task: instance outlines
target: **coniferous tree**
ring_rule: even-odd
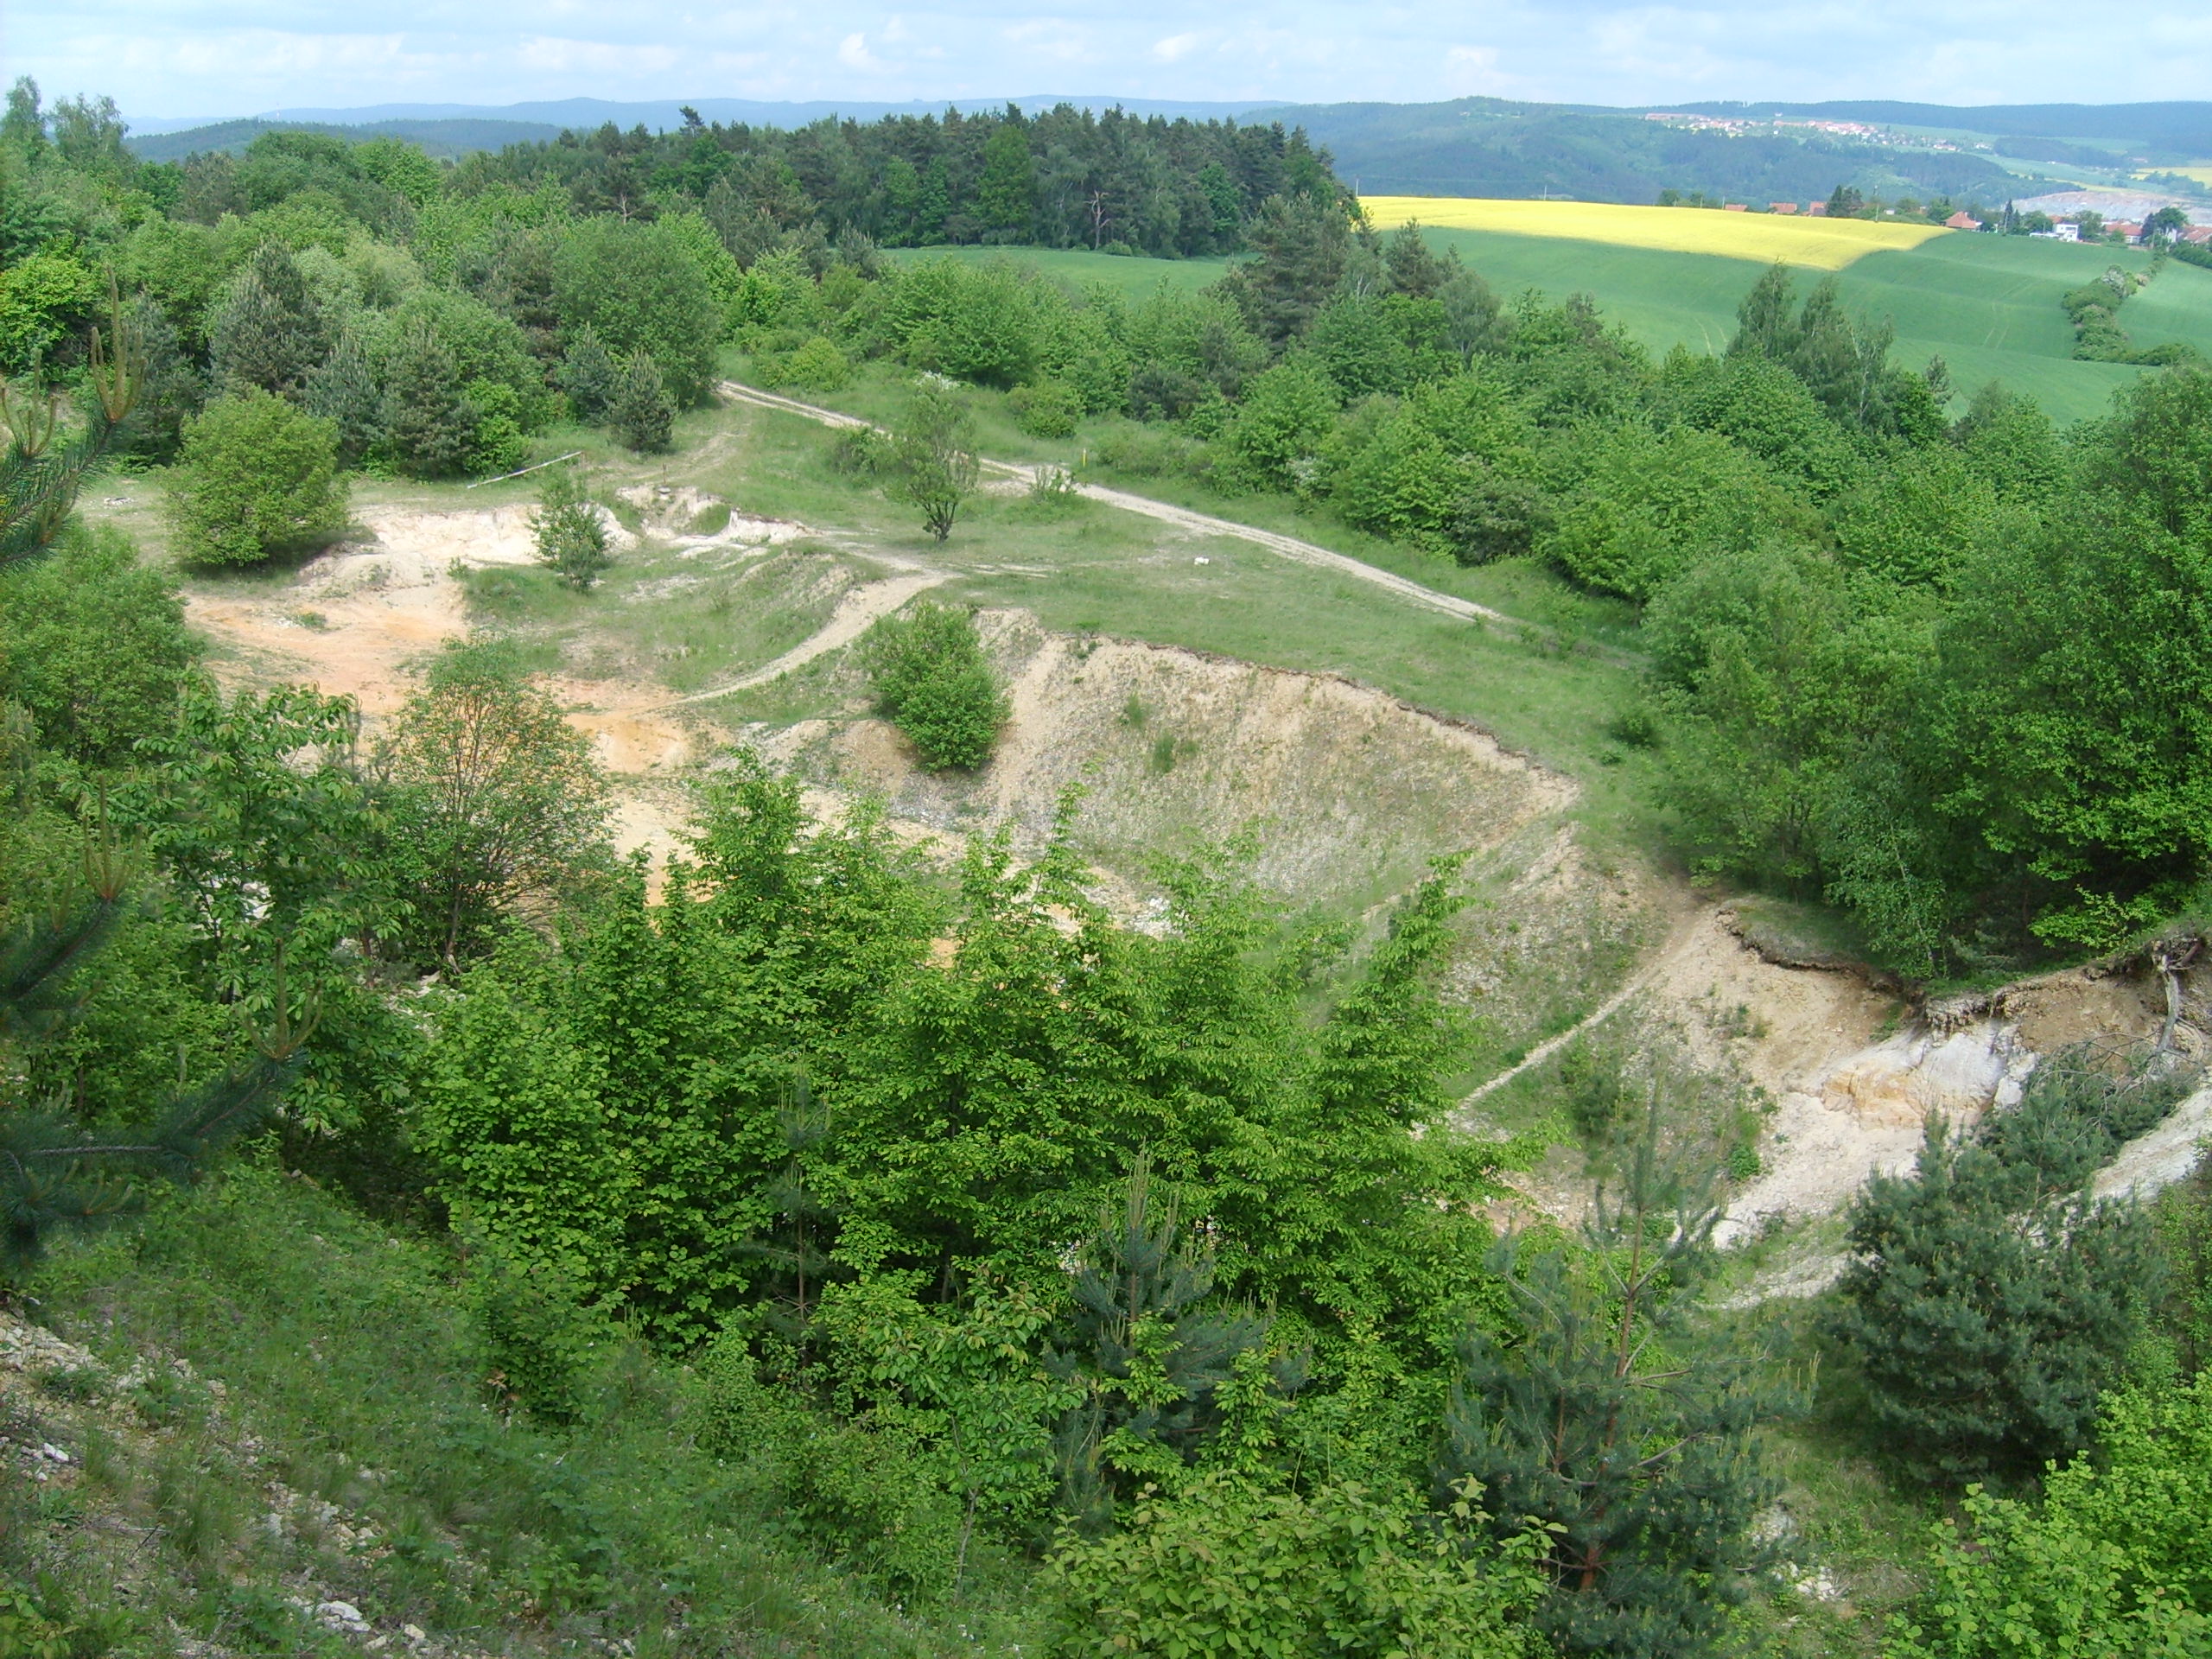
[[[983,170],[977,194],[980,215],[986,230],[1010,240],[1020,239],[1029,232],[1036,191],[1036,175],[1025,125],[1019,120],[1019,110],[1009,110],[1007,119],[994,130],[983,149]]]
[[[762,1268],[754,1282],[755,1303],[767,1325],[806,1356],[810,1315],[825,1286],[850,1274],[830,1254],[836,1210],[810,1175],[810,1163],[829,1151],[833,1128],[829,1111],[817,1098],[808,1078],[802,1073],[792,1078],[777,1115],[778,1134],[785,1159],[764,1191],[767,1206],[777,1224],[770,1236],[747,1242],[741,1250]]]
[[[1054,1440],[1062,1478],[1062,1507],[1082,1524],[1102,1525],[1111,1515],[1116,1491],[1171,1473],[1192,1459],[1222,1421],[1215,1395],[1232,1376],[1237,1356],[1262,1345],[1266,1324],[1249,1311],[1214,1306],[1214,1253],[1183,1225],[1174,1198],[1155,1193],[1149,1159],[1141,1154],[1132,1167],[1122,1205],[1106,1210],[1079,1252],[1071,1341],[1049,1362],[1057,1374],[1084,1387],[1085,1400],[1064,1420]]]
[[[572,414],[580,422],[594,424],[603,420],[620,386],[621,370],[594,328],[588,323],[579,326],[569,343],[558,372],[559,385],[568,397]]]
[[[452,353],[435,331],[426,326],[411,330],[403,340],[388,368],[381,418],[385,449],[404,472],[420,478],[449,477],[463,470],[475,435],[476,414],[458,385],[457,366]]]
[[[589,591],[612,561],[607,552],[607,530],[598,506],[588,498],[575,468],[564,465],[550,469],[531,520],[538,559],[578,592]]]
[[[1340,202],[1300,195],[1273,197],[1264,203],[1246,232],[1256,257],[1236,269],[1224,283],[1254,332],[1277,351],[1304,332],[1322,307],[1336,293],[1351,257],[1351,224]]]
[[[289,247],[272,239],[257,249],[237,279],[210,325],[209,340],[217,383],[232,391],[255,387],[289,397],[300,395],[311,372],[328,356],[334,343],[334,327]]]
[[[666,391],[659,365],[650,353],[640,347],[630,355],[606,410],[607,424],[626,446],[639,454],[664,452],[671,447],[675,411],[674,401]]]
[[[379,444],[384,435],[385,401],[374,360],[359,335],[350,330],[344,333],[328,359],[308,375],[302,401],[309,412],[333,423],[337,433],[339,461],[342,467],[354,468]]]
[[[201,410],[208,396],[206,379],[162,306],[142,294],[129,308],[126,321],[138,340],[145,364],[143,385],[129,414],[116,434],[112,445],[118,453],[162,462],[174,456],[181,442],[183,423]],[[89,410],[99,402],[95,392],[85,399]]]
[[[2077,1188],[2094,1164],[2082,1165],[2078,1137],[2028,1123],[2007,1143],[1978,1144],[1951,1134],[1932,1116],[1914,1173],[1872,1179],[1847,1213],[1853,1262],[1842,1280],[1838,1333],[1856,1351],[1868,1386],[1867,1414],[1884,1442],[1915,1467],[1959,1479],[2025,1476],[2090,1444],[2099,1391],[2115,1377],[2136,1334],[2152,1256],[2148,1219],[2132,1205],[2094,1202]],[[2038,1168],[2036,1153],[2053,1154],[2055,1169]]]
[[[0,1081],[0,1279],[12,1279],[38,1260],[50,1239],[61,1230],[92,1227],[132,1211],[141,1200],[137,1177],[189,1178],[226,1143],[268,1119],[298,1069],[297,1057],[317,1019],[314,998],[296,1015],[279,950],[271,991],[271,1014],[252,1034],[253,1060],[219,1078],[181,1091],[139,1127],[92,1133],[58,1109],[18,1098]],[[106,948],[130,909],[130,872],[103,825],[86,859],[90,893],[57,917],[41,917],[0,938],[0,1053],[37,1045],[74,1019],[81,1005],[76,978]],[[0,1071],[0,1080],[20,1075],[11,1065]]]
[[[1554,1587],[1536,1617],[1563,1654],[1682,1659],[1714,1650],[1760,1560],[1750,1522],[1774,1489],[1760,1471],[1751,1431],[1781,1403],[1754,1385],[1749,1356],[1705,1350],[1684,1325],[1685,1293],[1707,1251],[1720,1209],[1705,1196],[1709,1184],[1675,1179],[1659,1162],[1656,1116],[1630,1157],[1619,1209],[1599,1199],[1582,1255],[1555,1248],[1533,1253],[1509,1237],[1493,1262],[1522,1318],[1516,1341],[1472,1334],[1448,1417],[1449,1446],[1436,1471],[1440,1493],[1472,1476],[1497,1516],[1541,1520],[1550,1530],[1544,1565]]]
[[[106,330],[94,327],[89,337],[86,418],[73,434],[65,434],[60,416],[60,395],[40,386],[16,387],[0,378],[0,422],[8,440],[0,453],[0,571],[44,555],[69,521],[84,478],[100,461],[144,390],[148,371],[143,339],[125,314],[111,283]]]

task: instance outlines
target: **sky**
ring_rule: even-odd
[[[1379,4],[1131,0],[1052,10],[1015,0],[942,0],[925,9],[847,3],[688,7],[651,0],[354,0],[344,6],[300,0],[8,0],[0,20],[0,64],[8,78],[30,73],[49,97],[105,92],[138,118],[246,115],[279,107],[350,107],[391,102],[505,103],[583,96],[618,100],[719,97],[766,99],[963,100],[1054,93],[1172,99],[1423,102],[1475,94],[1625,105],[1718,99],[1892,98],[1949,103],[2122,100],[2199,96],[2212,81],[2212,6],[2204,0],[2154,0],[2097,10],[2094,54],[2083,54],[2079,0],[1707,0],[1707,3]]]

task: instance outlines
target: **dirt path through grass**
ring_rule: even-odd
[[[1530,626],[1492,608],[1428,588],[1393,573],[1308,542],[1102,486],[1078,483],[1077,491],[1087,499],[1198,532],[1251,542],[1296,562],[1325,569],[1365,582],[1408,601],[1463,620],[1488,621],[1516,627]],[[842,429],[863,429],[874,424],[864,419],[726,380],[719,389],[732,399]],[[986,459],[981,466],[988,475],[1032,483],[1039,467]]]
[[[828,623],[813,635],[768,663],[723,684],[652,706],[650,713],[706,702],[768,683],[813,659],[851,643],[880,618],[896,611],[914,596],[948,580],[949,573],[914,565],[897,575],[857,588],[845,594]]]

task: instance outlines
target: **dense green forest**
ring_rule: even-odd
[[[1651,359],[1580,299],[1501,296],[1411,232],[1373,238],[1320,158],[1281,131],[1068,118],[580,138],[443,166],[404,144],[277,132],[203,163],[136,163],[111,107],[16,89],[0,136],[0,349],[10,448],[0,463],[0,1261],[17,1308],[92,1307],[109,1331],[258,1382],[222,1402],[175,1368],[132,1374],[141,1418],[201,1436],[124,1497],[172,1586],[118,1596],[80,1516],[27,1488],[5,1497],[0,1638],[36,1652],[167,1651],[173,1626],[233,1651],[315,1651],[332,1638],[254,1586],[299,1540],[236,1515],[269,1469],[232,1462],[240,1420],[291,1486],[376,1516],[386,1542],[351,1551],[355,1594],[480,1649],[1631,1656],[1821,1651],[1811,1598],[1772,1574],[1773,1437],[1809,1424],[1880,1460],[1893,1490],[1954,1510],[1895,1623],[1853,1638],[1896,1656],[2212,1651],[2204,1496],[2212,1202],[2201,1179],[2150,1209],[2089,1199],[2090,1175],[2184,1088],[2171,1058],[2075,1056],[2037,1071],[2019,1105],[1853,1201],[1844,1281],[1803,1316],[1710,1306],[1723,1173],[1658,1096],[1612,1119],[1614,1179],[1586,1226],[1499,1234],[1487,1205],[1529,1146],[1463,1135],[1447,1120],[1468,1022],[1439,982],[1463,892],[1450,859],[1363,932],[1285,912],[1235,842],[1159,865],[1163,925],[1130,929],[1091,899],[1067,826],[1030,862],[986,833],[948,879],[862,807],[813,823],[795,782],[740,755],[698,791],[686,842],[658,881],[611,851],[606,780],[554,699],[496,632],[447,645],[385,721],[308,687],[223,691],[184,623],[175,575],[73,508],[99,467],[162,467],[181,559],[257,568],[339,534],[350,472],[441,479],[507,470],[587,423],[652,452],[741,351],[754,378],[828,395],[877,364],[925,377],[893,441],[841,440],[855,480],[882,475],[944,536],[976,475],[968,408],[996,397],[1035,435],[1091,434],[1090,466],[1252,501],[1276,496],[1447,564],[1518,561],[1616,605],[1649,671],[1613,731],[1649,767],[1675,851],[1705,873],[1847,911],[1880,965],[1935,982],[2192,937],[2205,859],[2212,376],[2186,365],[2146,374],[2096,423],[2063,433],[2023,399],[1891,366],[1885,329],[1777,269],[1751,289],[1726,354]],[[869,638],[879,705],[957,766],[986,752],[1005,705],[963,615],[923,610]],[[1009,263],[881,262],[879,241],[942,233],[955,213],[1013,239],[1249,253],[1211,289],[1071,293]],[[549,562],[587,593],[604,556],[556,485],[539,510]]]

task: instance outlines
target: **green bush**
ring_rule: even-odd
[[[64,531],[48,560],[0,579],[0,695],[29,710],[40,744],[85,764],[111,765],[128,761],[137,739],[165,730],[174,717],[179,689],[194,655],[174,584],[164,573],[140,565],[131,543],[113,526],[89,527],[75,522]]]
[[[588,591],[612,562],[608,553],[606,524],[599,507],[589,499],[576,469],[565,464],[549,469],[541,490],[539,504],[530,517],[538,560],[579,592]],[[725,523],[729,510],[722,508]]]
[[[2103,1659],[2123,1653],[2147,1659],[2192,1659],[2212,1650],[2212,1536],[2202,1522],[2212,1509],[2212,1374],[2182,1387],[2111,1396],[2100,1414],[2100,1457],[2080,1457],[2049,1473],[2041,1504],[1997,1497],[1972,1487],[1964,1502],[1971,1537],[1948,1519],[1936,1528],[1934,1570],[1908,1617],[1894,1621],[1888,1659]]]
[[[902,1440],[817,1413],[795,1395],[761,1379],[742,1333],[732,1330],[715,1340],[699,1364],[701,1387],[693,1420],[700,1448],[738,1470],[739,1484],[801,1538],[902,1597],[935,1598],[950,1587],[959,1560],[962,1519],[958,1506],[922,1469]]]
[[[1007,397],[1019,429],[1029,435],[1047,439],[1062,439],[1073,435],[1084,410],[1082,399],[1073,388],[1058,382],[1046,381],[1017,386]]]
[[[186,424],[182,457],[171,484],[167,510],[177,553],[186,563],[203,565],[251,564],[276,555],[318,548],[339,537],[347,523],[347,487],[337,465],[337,428],[264,391],[222,399]]]
[[[543,1262],[523,1264],[492,1249],[479,1249],[472,1262],[470,1285],[477,1326],[485,1348],[486,1386],[499,1397],[519,1405],[541,1422],[572,1424],[581,1413],[587,1376],[604,1351],[613,1347],[614,1333],[604,1318],[582,1306],[578,1286]]]
[[[1121,1656],[1335,1655],[1354,1659],[1451,1655],[1455,1659],[1530,1659],[1546,1649],[1526,1619],[1545,1586],[1530,1562],[1535,1548],[1527,1535],[1485,1550],[1451,1527],[1433,1532],[1420,1525],[1410,1506],[1371,1495],[1355,1484],[1322,1484],[1307,1495],[1269,1490],[1235,1475],[1211,1474],[1173,1497],[1154,1492],[1133,1511],[1124,1529],[1092,1542],[1065,1535],[1047,1571],[1063,1626],[1058,1653],[1116,1659]],[[1479,1487],[1466,1486],[1455,1507],[1459,1526],[1485,1519],[1472,1510]]]
[[[978,766],[987,760],[1010,710],[996,675],[984,658],[970,614],[924,601],[903,618],[887,618],[876,624],[864,641],[861,656],[874,683],[876,708],[912,741],[925,766],[931,770]]]
[[[769,385],[823,391],[836,391],[844,385],[850,377],[851,365],[842,351],[833,340],[816,334],[781,359],[764,359],[762,378]]]

